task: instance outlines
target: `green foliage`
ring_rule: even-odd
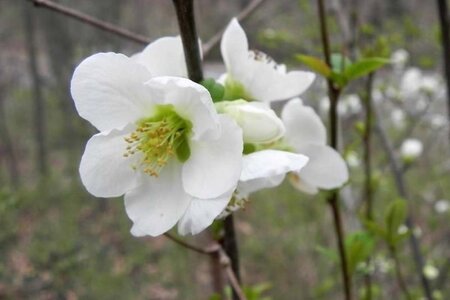
[[[265,293],[271,289],[272,285],[267,282],[263,282],[265,283],[260,283],[253,286],[247,286],[243,287],[243,291],[247,299],[248,300],[270,300],[273,298],[266,296],[264,296]]]
[[[294,57],[300,62],[301,62],[307,66],[312,70],[316,72],[326,78],[327,78],[331,75],[331,71],[327,64],[322,60],[318,58],[312,56],[302,55],[299,54]]]
[[[384,219],[382,223],[378,223],[374,221],[365,220],[363,221],[366,227],[372,234],[385,241],[388,246],[392,248],[396,248],[397,246],[409,236],[410,232],[408,231],[403,232],[399,230],[401,226],[405,223],[407,215],[407,208],[406,201],[402,199],[396,199],[388,205],[384,212]]]
[[[213,102],[217,102],[222,101],[225,93],[225,89],[223,85],[217,82],[213,79],[211,78],[207,78],[201,82],[201,86],[202,84],[209,92],[213,101]]]
[[[369,233],[365,232],[354,232],[354,233],[347,235],[345,242],[348,264],[348,268],[351,274],[353,274],[357,268],[358,264],[363,263],[371,254],[373,250],[375,245],[375,241],[373,237]]]
[[[364,76],[368,75],[368,74],[377,70],[390,61],[384,58],[374,57],[371,58],[363,58],[348,66],[345,70],[345,76],[347,81],[352,81]]]
[[[349,58],[338,53],[333,53],[331,56],[331,68],[322,60],[316,57],[303,55],[299,54],[295,56],[297,60],[301,62],[317,73],[330,80],[338,87],[342,89],[349,83],[367,75],[379,69],[390,61],[380,57],[372,57],[362,58],[354,62],[352,62]]]

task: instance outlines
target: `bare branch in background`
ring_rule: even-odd
[[[48,170],[47,161],[46,136],[45,131],[45,114],[44,99],[42,89],[42,85],[38,71],[36,43],[35,26],[34,17],[28,3],[24,2],[23,5],[23,11],[24,27],[26,39],[25,43],[26,43],[29,65],[31,75],[33,91],[32,94],[34,105],[33,111],[34,115],[34,127],[37,151],[36,152],[36,163],[38,167],[39,174],[42,176],[47,174]]]
[[[126,29],[117,26],[111,23],[99,20],[93,17],[76,10],[54,2],[49,0],[29,0],[37,7],[47,8],[48,9],[70,17],[84,23],[100,29],[107,32],[113,33],[129,40],[140,44],[145,45],[149,44],[152,41],[146,37],[132,32]]]
[[[401,166],[395,156],[395,152],[390,140],[389,139],[383,126],[380,121],[380,114],[377,107],[374,107],[373,110],[375,118],[375,129],[381,141],[381,144],[384,149],[389,160],[389,164],[393,175],[398,194],[405,200],[409,200],[407,191]],[[424,263],[424,259],[421,252],[419,241],[414,233],[409,236],[410,245],[413,255],[414,262],[415,262],[417,271],[420,276],[422,286],[424,294],[428,300],[432,300],[433,299],[431,287],[429,281],[425,276],[423,271]],[[413,232],[414,223],[410,213],[406,220],[406,226]]]
[[[20,176],[18,164],[16,154],[14,150],[13,140],[10,133],[9,128],[7,125],[5,107],[4,108],[5,99],[3,96],[3,88],[4,87],[0,86],[0,141],[1,139],[0,148],[0,156],[5,162],[8,166],[10,179],[11,184],[14,189],[18,189],[20,182]]]
[[[211,51],[214,47],[218,45],[221,38],[225,30],[225,28],[224,28],[212,36],[203,46],[203,54],[205,58]],[[242,21],[251,15],[265,0],[253,0],[238,14],[237,19],[240,21]]]

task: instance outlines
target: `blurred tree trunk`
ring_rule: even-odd
[[[15,155],[13,143],[6,122],[6,115],[4,105],[3,91],[1,86],[0,88],[0,137],[1,141],[0,148],[0,157],[3,157],[6,162],[10,176],[11,185],[16,189],[17,189],[20,183],[20,178],[18,165],[16,156]]]
[[[66,144],[66,149],[72,149],[71,142],[77,142],[75,129],[73,122],[74,110],[74,105],[70,95],[70,81],[74,66],[73,62],[74,56],[74,44],[68,26],[66,18],[51,11],[40,11],[42,24],[47,47],[46,52],[49,59],[50,68],[54,78],[54,87],[58,100],[59,108],[64,118],[62,143]]]
[[[45,117],[43,93],[42,92],[41,83],[38,72],[37,59],[36,39],[35,30],[36,26],[32,9],[33,9],[32,5],[28,2],[23,1],[23,13],[25,36],[25,42],[28,54],[29,64],[29,69],[33,85],[32,94],[34,105],[34,127],[37,150],[36,157],[38,168],[40,175],[46,175],[48,171],[46,142],[45,125]]]

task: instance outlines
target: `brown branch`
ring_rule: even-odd
[[[215,242],[208,247],[202,248],[191,244],[181,239],[176,237],[169,233],[163,234],[169,239],[179,245],[185,248],[204,255],[209,255],[213,258],[218,257],[221,265],[225,270],[228,280],[234,292],[239,300],[247,300],[240,286],[238,278],[232,267],[232,262],[221,245]]]
[[[149,44],[152,41],[146,37],[132,32],[126,29],[117,26],[111,23],[105,22],[88,15],[76,10],[54,2],[49,0],[30,0],[36,7],[40,7],[48,9],[72,18],[77,20],[81,22],[92,26],[107,32],[109,32],[137,43],[145,45]]]
[[[232,267],[232,262],[225,252],[221,247],[219,251],[220,257],[220,259],[221,263],[225,269],[226,275],[235,295],[236,295],[238,300],[245,300],[247,299],[240,286],[239,280],[236,273],[234,271]]]
[[[218,45],[226,27],[225,27],[212,36],[203,46],[203,56],[206,57],[211,51],[214,47]],[[237,17],[238,21],[243,21],[253,13],[265,0],[253,0],[239,13]]]
[[[165,233],[164,235],[171,240],[181,246],[198,253],[207,255],[211,255],[215,253],[220,249],[220,245],[216,244],[214,244],[209,247],[205,248],[201,248],[190,244],[185,241],[174,236],[169,233]]]
[[[327,202],[329,203],[333,215],[334,227],[338,245],[338,251],[340,259],[340,267],[346,300],[351,300],[352,298],[351,276],[348,267],[347,256],[344,241],[344,231],[340,209],[338,189],[331,192]],[[338,119],[337,106],[340,93],[340,89],[333,85],[332,80],[328,78],[327,80],[330,103],[330,112],[329,116],[330,124],[330,142],[331,146],[338,151]],[[319,21],[323,52],[326,64],[331,68],[331,56],[325,11],[323,0],[317,0]]]

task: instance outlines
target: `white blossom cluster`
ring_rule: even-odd
[[[80,165],[80,175],[85,188],[96,197],[116,197],[124,195],[126,212],[133,223],[131,233],[136,236],[160,236],[178,223],[179,234],[196,234],[208,227],[217,217],[222,217],[245,204],[250,194],[258,190],[279,185],[287,175],[294,187],[307,193],[316,193],[321,189],[339,188],[349,179],[345,161],[337,152],[326,144],[326,129],[319,116],[298,97],[310,86],[316,75],[303,71],[287,71],[285,65],[278,64],[261,52],[250,51],[246,35],[237,20],[233,18],[223,35],[220,47],[227,72],[216,80],[225,87],[222,99],[213,101],[210,91],[203,86],[188,79],[181,37],[163,37],[150,44],[141,52],[130,57],[115,53],[97,53],[87,58],[76,68],[71,83],[71,91],[78,113],[99,130],[87,143]],[[279,117],[270,107],[272,101],[288,100]]]

